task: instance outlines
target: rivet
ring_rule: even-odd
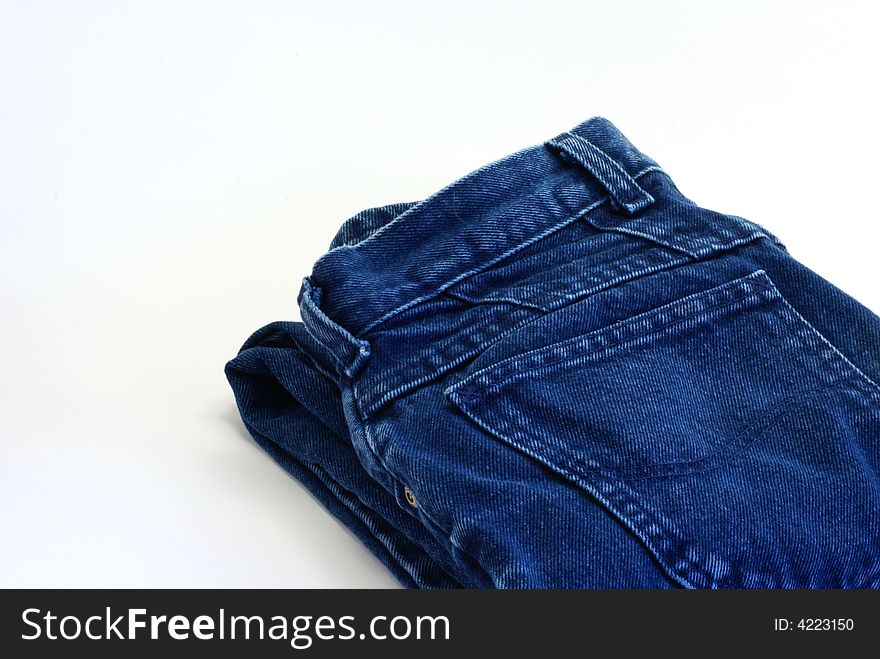
[[[418,508],[418,503],[414,493],[409,486],[404,486],[404,496],[407,502],[412,508]]]

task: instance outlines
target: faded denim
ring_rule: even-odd
[[[275,322],[255,332],[225,368],[245,424],[258,443],[357,535],[406,586],[530,588],[683,587],[704,588],[879,587],[880,579],[880,317],[794,259],[775,235],[745,218],[701,208],[681,194],[669,176],[604,118],[593,118],[545,142],[486,165],[422,201],[364,210],[346,221],[301,287],[298,299],[302,322]]]

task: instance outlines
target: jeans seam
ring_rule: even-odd
[[[627,483],[636,480],[658,480],[703,473],[722,467],[728,460],[701,470],[625,479],[617,476],[614,472],[595,470],[590,474],[578,469],[573,469],[568,460],[558,461],[549,459],[542,453],[522,445],[522,443],[509,438],[508,434],[499,430],[483,417],[465,409],[465,413],[480,426],[509,446],[529,456],[584,488],[589,488],[588,493],[596,497],[591,490],[600,483],[606,483],[613,489],[616,496],[624,495],[638,506],[642,513],[647,515],[663,530],[666,536],[678,535],[669,530],[669,525],[659,517],[653,506],[643,503],[640,498],[630,493]],[[811,398],[824,391],[845,382],[852,380],[858,381],[857,375],[851,375],[791,396],[780,402],[754,422],[742,433],[738,444],[730,457],[732,457],[761,438],[763,434],[792,412],[792,409],[778,415],[778,408],[792,399]],[[708,570],[703,564],[683,555],[675,558],[685,561],[710,582],[717,585],[723,585]],[[650,525],[632,522],[632,526],[641,529]],[[632,515],[626,515],[614,512],[626,521],[632,519]],[[689,580],[676,574],[676,578],[691,585]],[[734,442],[723,445],[722,450],[732,446]],[[675,574],[675,568],[667,567],[668,572]],[[669,565],[665,559],[660,559],[663,566]]]
[[[725,309],[731,306],[756,302],[769,293],[773,298],[779,294],[774,288],[762,287],[756,290],[745,290],[739,297],[702,307],[685,316],[674,318],[657,326],[649,327],[642,331],[600,347],[578,349],[578,343],[585,341],[588,337],[611,332],[613,325],[552,345],[532,351],[532,356],[543,351],[550,353],[559,349],[559,355],[553,360],[524,368],[518,368],[514,371],[495,380],[481,389],[484,395],[493,395],[512,378],[545,368],[557,366],[576,358],[592,355],[622,345],[700,316]],[[659,307],[623,320],[619,324],[624,326],[640,318],[647,319],[664,308]],[[466,391],[474,385],[477,380],[490,377],[490,373],[484,373],[481,377],[479,373],[474,374],[472,382],[458,387]],[[671,310],[684,303],[691,296],[687,296],[665,305]],[[529,353],[510,357],[510,368],[514,369],[514,362],[526,357]],[[692,294],[698,296],[710,293],[712,289]],[[497,364],[486,367],[486,372],[496,368]]]
[[[536,317],[529,317],[510,323],[500,323],[498,332],[489,340],[458,356],[450,361],[446,361],[441,367],[413,380],[404,378],[398,375],[402,371],[395,371],[386,375],[385,379],[400,380],[401,384],[383,393],[379,396],[366,397],[363,401],[360,391],[359,380],[354,383],[353,388],[360,418],[365,421],[370,418],[379,409],[404,393],[420,387],[457,368],[479,354],[498,341],[506,334],[534,321]]]
[[[606,195],[593,202],[585,208],[571,216],[530,237],[475,268],[470,269],[443,283],[427,294],[422,295],[401,305],[368,324],[359,334],[360,337],[364,336],[370,331],[396,315],[420,303],[437,296],[460,281],[483,271],[502,260],[539,240],[556,232],[580,219],[603,203],[607,203],[610,197]]]
[[[461,583],[459,578],[437,563],[427,550],[403,531],[375,508],[365,503],[359,494],[345,487],[334,478],[319,464],[302,462],[317,474],[321,474],[342,491],[356,500],[370,513],[376,516],[395,532],[401,535],[406,542],[418,550],[449,577],[457,582]],[[415,575],[398,560],[390,549],[386,547],[387,553],[401,568],[412,576],[415,583]],[[336,495],[342,505],[346,505],[344,500]],[[361,520],[365,527],[370,531],[368,523]],[[380,544],[385,545],[379,537],[374,535]],[[355,516],[361,518],[358,514],[352,511]],[[332,493],[332,488],[325,485]]]
[[[683,253],[675,253],[671,250],[656,249],[656,244],[652,242],[648,251],[621,261],[606,263],[597,268],[591,276],[593,283],[591,287],[584,288],[584,281],[574,281],[572,285],[564,287],[556,285],[552,281],[531,284],[527,287],[532,297],[552,297],[555,293],[556,299],[551,301],[549,305],[540,308],[545,313],[549,313],[579,300],[627,281],[634,280],[653,273],[693,262],[695,258]],[[451,289],[446,292],[471,304],[496,301],[511,301],[522,306],[538,305],[513,298],[485,297],[470,296]]]
[[[452,539],[452,534],[444,527],[434,520],[433,516],[427,513],[423,505],[421,503],[418,508],[419,514],[414,516],[420,520],[420,516],[426,519],[442,533],[444,541],[449,543],[453,547],[473,561],[475,565],[479,566],[491,584],[497,588],[497,585],[494,579],[486,570],[482,563],[475,558],[472,554],[461,547]],[[398,488],[403,486],[404,481],[398,477],[388,466],[384,458],[379,456],[377,450],[374,446],[373,436],[369,428],[369,423],[363,423],[364,430],[369,439],[367,443],[370,447],[378,462],[382,467],[389,478],[396,484]],[[392,496],[396,498],[396,493],[391,492]]]
[[[541,239],[554,233],[584,217],[603,204],[607,203],[612,199],[608,193],[589,203],[586,207],[530,237],[486,262],[478,266],[456,276],[440,285],[430,293],[422,295],[399,306],[371,322],[357,334],[358,338],[365,336],[371,330],[403,311],[419,303],[437,296],[460,281],[483,271],[500,261]],[[659,172],[669,178],[665,171],[657,165],[650,165],[641,170],[632,178],[636,180],[645,175],[654,172]],[[386,226],[394,223],[407,214],[411,209],[404,213]],[[452,186],[445,187],[441,192]]]

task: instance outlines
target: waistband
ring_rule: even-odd
[[[327,253],[315,263],[312,274],[304,279],[297,299],[304,324],[337,358],[340,371],[353,378],[370,356],[370,343],[363,338],[369,331],[400,312],[438,294],[464,278],[492,265],[516,250],[548,234],[602,200],[623,216],[633,216],[655,201],[635,180],[649,171],[662,171],[656,162],[641,152],[608,120],[596,116],[543,143],[519,151],[473,171],[420,202],[394,205],[360,212],[345,223]]]

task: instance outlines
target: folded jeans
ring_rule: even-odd
[[[596,116],[553,138],[471,172],[424,200],[366,209],[346,221],[302,285],[298,298],[301,322],[279,321],[255,331],[225,368],[244,423],[257,442],[360,538],[406,587],[531,588],[853,588],[880,587],[880,317],[794,259],[776,236],[750,220],[700,207],[681,194],[670,177],[608,121]]]

